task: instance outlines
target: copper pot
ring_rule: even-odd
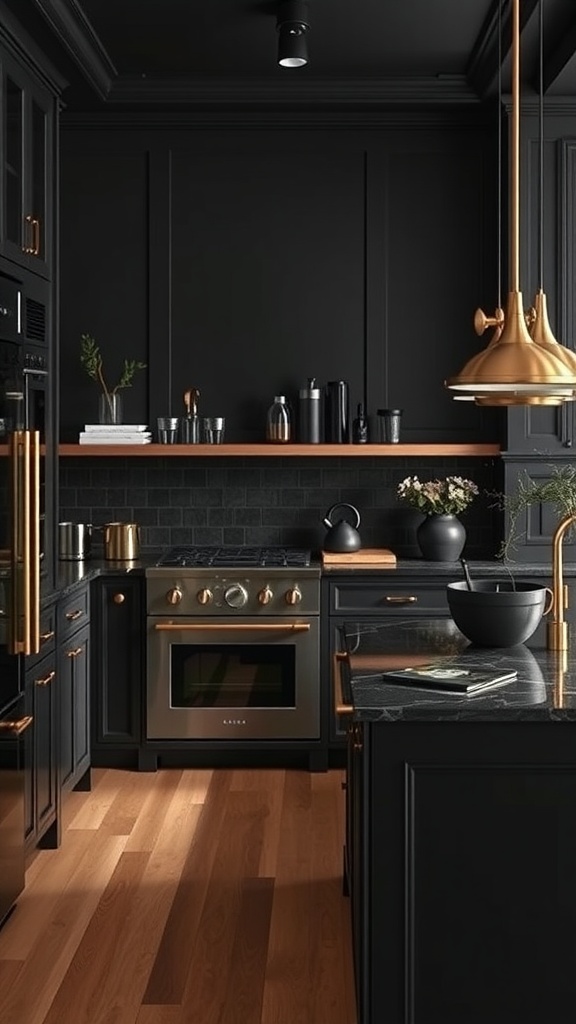
[[[140,539],[140,526],[135,523],[112,522],[102,525],[104,548],[104,559],[109,560],[134,560],[139,557]]]

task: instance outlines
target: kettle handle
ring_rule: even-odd
[[[346,508],[351,510],[356,515],[356,523],[352,525],[356,530],[360,525],[360,513],[356,507],[348,503],[342,502],[337,502],[327,512],[324,522],[331,526],[335,525],[331,521],[332,514],[336,508]]]

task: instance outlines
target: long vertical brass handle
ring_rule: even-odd
[[[10,435],[9,443],[12,483],[12,545],[11,556],[13,599],[13,609],[10,645],[10,653],[34,654],[40,651],[39,599],[40,595],[39,509],[40,501],[40,479],[39,466],[40,448],[39,431],[17,430]]]

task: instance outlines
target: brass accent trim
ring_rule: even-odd
[[[414,595],[385,595],[385,602],[391,604],[402,604],[417,603],[418,597]]]
[[[55,632],[54,630],[50,630],[50,631],[40,635],[40,641],[43,643],[47,642],[55,636]]]
[[[311,628],[309,623],[289,623],[283,624],[257,623],[253,624],[235,623],[199,623],[195,624],[189,623],[155,623],[154,629],[160,631],[271,631],[294,632],[307,632]]]
[[[84,648],[81,646],[66,652],[66,656],[70,658],[74,658],[78,656],[83,652]]]
[[[569,514],[557,526],[553,536],[553,576],[551,618],[547,625],[547,646],[549,650],[563,651],[568,649],[568,625],[564,618],[564,611],[567,606],[567,599],[568,593],[563,581],[562,542],[566,531],[576,520],[576,514]]]
[[[81,617],[84,613],[82,609],[79,609],[72,612],[67,612],[64,617],[69,621],[74,621]]]
[[[55,670],[51,670],[46,676],[38,678],[34,680],[35,685],[40,686],[45,686],[49,685],[51,681],[55,678],[56,674]]]
[[[11,560],[13,596],[13,609],[9,645],[9,653],[27,655],[40,652],[40,471],[39,467],[40,451],[39,431],[13,431],[9,439],[9,448],[12,495],[12,522],[11,526],[12,544]]]
[[[117,592],[113,597],[113,602],[118,605],[124,603],[125,599],[125,595],[123,593]]]
[[[353,714],[353,706],[344,701],[343,692],[341,670],[341,665],[343,661],[347,660],[347,655],[336,651],[333,656],[333,680],[334,708],[335,714],[341,716],[348,716]]]
[[[33,716],[24,716],[23,718],[16,720],[5,720],[0,723],[0,730],[3,732],[7,732],[11,733],[15,736],[21,735],[31,724],[33,720]]]

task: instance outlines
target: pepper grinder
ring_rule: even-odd
[[[195,444],[200,444],[200,420],[198,414],[198,409],[197,402],[200,395],[200,390],[195,388],[191,388],[184,393],[183,398],[186,410],[186,414],[181,423],[182,443]]]

